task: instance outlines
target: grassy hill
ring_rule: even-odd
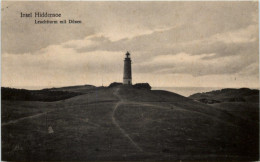
[[[38,90],[32,90],[20,89],[8,88],[2,87],[1,90],[1,96],[2,100],[24,101],[47,101],[45,102],[57,101],[70,98],[79,95],[83,94],[75,91],[70,91],[54,90],[50,89]]]
[[[54,91],[58,91],[73,92],[78,92],[83,93],[89,90],[97,88],[98,87],[96,87],[92,85],[81,85],[77,86],[72,86],[64,87],[54,88],[42,89],[45,90]]]
[[[93,87],[89,89],[83,86],[74,88],[63,88],[64,91],[68,90],[72,93],[82,93],[79,95],[53,102],[31,101],[20,101],[2,100],[2,160],[12,161],[45,160],[65,161],[118,160],[258,160],[258,117],[249,121],[246,112],[245,114],[228,111],[234,109],[226,105],[219,106],[206,104],[167,91],[136,89],[132,87],[119,85],[111,88],[102,87],[98,88]],[[250,106],[249,102],[239,106]]]
[[[227,88],[225,89],[208,92],[202,93],[197,93],[190,96],[188,97],[205,103],[211,103],[230,102],[251,102],[258,103],[259,101],[259,90],[246,88],[235,89]]]
[[[211,104],[211,106],[224,111],[229,112],[229,113],[245,120],[248,122],[251,122],[258,123],[259,119],[259,90],[254,89],[242,88],[240,89],[225,89],[214,91],[203,93],[198,93],[190,96],[189,98],[202,102],[202,103]]]

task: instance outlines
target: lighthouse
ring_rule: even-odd
[[[130,54],[127,50],[126,56],[124,60],[124,68],[123,83],[125,85],[132,85],[132,80],[131,65],[131,61]]]

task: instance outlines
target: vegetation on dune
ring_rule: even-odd
[[[226,89],[211,91],[212,92],[198,93],[194,94],[188,97],[194,99],[207,104],[211,104],[225,102],[253,102],[258,103],[259,101],[259,90],[246,88],[234,89],[230,88],[226,88]]]
[[[91,85],[81,85],[77,86],[70,86],[66,87],[52,88],[47,88],[42,90],[48,90],[55,91],[53,90],[58,91],[68,91],[80,89],[92,89],[97,88],[95,86]]]
[[[46,102],[57,101],[67,99],[81,94],[82,93],[63,91],[55,91],[44,89],[46,90],[32,90],[20,89],[8,88],[2,87],[1,90],[2,100],[6,100],[25,101],[42,101]]]

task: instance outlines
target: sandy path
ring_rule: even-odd
[[[52,111],[50,111],[48,112],[39,113],[34,115],[33,115],[21,118],[14,120],[8,121],[10,122],[2,123],[1,126],[4,126],[17,123],[18,122],[24,121],[25,120],[39,117],[48,113]]]
[[[73,106],[67,106],[64,108],[58,108],[58,110],[57,109],[55,110],[45,112],[39,113],[33,115],[20,118],[19,119],[11,120],[7,122],[3,122],[2,121],[1,126],[4,126],[17,123],[18,122],[24,121],[25,120],[34,118],[41,117],[41,116],[51,112],[63,110],[64,109],[72,107],[75,107],[75,105],[71,105]],[[95,104],[100,102],[90,102],[92,103],[88,103],[91,104]],[[115,102],[113,101],[103,101],[106,102]]]
[[[122,129],[118,123],[116,121],[114,116],[115,114],[115,112],[117,109],[121,104],[125,104],[126,103],[121,97],[118,92],[119,90],[119,88],[118,88],[114,91],[114,95],[117,96],[120,101],[118,102],[117,103],[114,108],[112,114],[112,121],[113,123],[120,131],[131,143],[135,148],[142,152],[143,150],[142,148],[138,146],[138,144],[134,142],[132,138],[126,133],[124,129]]]
[[[224,123],[229,125],[231,126],[238,127],[240,126],[234,125],[235,124],[229,122],[223,121],[213,116],[203,113],[197,111],[189,110],[183,108],[179,108],[173,105],[170,106],[174,109],[171,109],[168,107],[156,105],[148,104],[149,103],[135,102],[126,102],[123,104],[132,104],[144,106],[147,106],[155,108],[163,109],[171,111],[172,110],[183,111],[195,113],[199,115],[201,115],[208,118],[213,119],[218,122]]]

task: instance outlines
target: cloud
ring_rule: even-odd
[[[256,25],[250,25],[245,28],[244,28],[234,31],[227,32],[219,34],[214,35],[211,39],[214,39],[221,42],[228,43],[241,43],[252,42],[256,41],[258,37],[257,36],[256,34],[258,33],[258,26]]]
[[[214,53],[210,54],[191,55],[184,53],[180,53],[175,55],[160,55],[155,57],[150,61],[142,63],[135,65],[135,71],[142,73],[146,73],[151,72],[157,74],[161,73],[168,74],[189,74],[195,76],[211,75],[222,74],[234,74],[238,73],[246,67],[251,65],[251,61],[247,61],[240,56],[239,55],[235,56],[230,56],[213,59],[207,60],[209,59],[202,59],[206,56],[214,56]],[[257,74],[255,70],[253,74]]]
[[[80,48],[76,48],[77,52],[89,52],[98,50],[105,51],[117,52],[126,50],[135,51],[135,63],[144,62],[157,56],[164,55],[175,55],[179,53],[188,53],[191,55],[203,55],[203,59],[214,59],[220,57],[229,57],[232,61],[232,57],[228,56],[240,56],[245,59],[240,61],[246,63],[239,63],[242,65],[255,62],[258,58],[258,29],[256,25],[250,25],[243,28],[241,28],[233,31],[216,34],[206,38],[187,41],[180,41],[170,36],[176,28],[168,29],[161,31],[156,31],[150,34],[146,34],[129,39],[124,39],[117,41],[112,41],[107,38],[103,38],[104,41],[100,41],[90,46],[87,45]]]
[[[4,1],[2,5],[4,9],[2,13],[2,28],[3,32],[2,35],[5,39],[2,40],[2,48],[3,52],[19,54],[20,53],[33,52],[46,47],[49,45],[58,44],[71,40],[79,40],[91,35],[99,34],[101,33],[111,41],[117,41],[123,39],[131,39],[135,37],[139,40],[148,41],[146,45],[151,41],[151,46],[156,42],[155,40],[164,42],[168,40],[172,41],[186,41],[206,38],[210,36],[218,33],[231,31],[246,27],[250,24],[255,23],[255,14],[258,13],[257,2],[10,2]],[[34,12],[38,11],[62,13],[62,19],[78,19],[83,22],[79,25],[73,24],[61,25],[33,25],[34,19],[24,19],[20,18],[20,12]],[[152,33],[153,31],[155,36],[148,40],[149,37],[139,37],[137,36]],[[134,44],[131,45],[131,41],[125,43],[131,46],[131,51],[139,48]],[[178,28],[169,32],[160,32],[162,29]]]
[[[5,86],[17,87],[18,86],[45,86],[45,87],[74,85],[81,84],[86,84],[101,85],[102,81],[106,86],[107,85],[112,82],[121,80],[121,69],[123,65],[122,57],[122,53],[108,52],[99,51],[87,53],[76,53],[75,50],[62,47],[61,45],[53,45],[41,50],[39,53],[27,53],[18,55],[6,53],[2,55],[2,81]],[[116,60],[117,64],[114,64]]]

